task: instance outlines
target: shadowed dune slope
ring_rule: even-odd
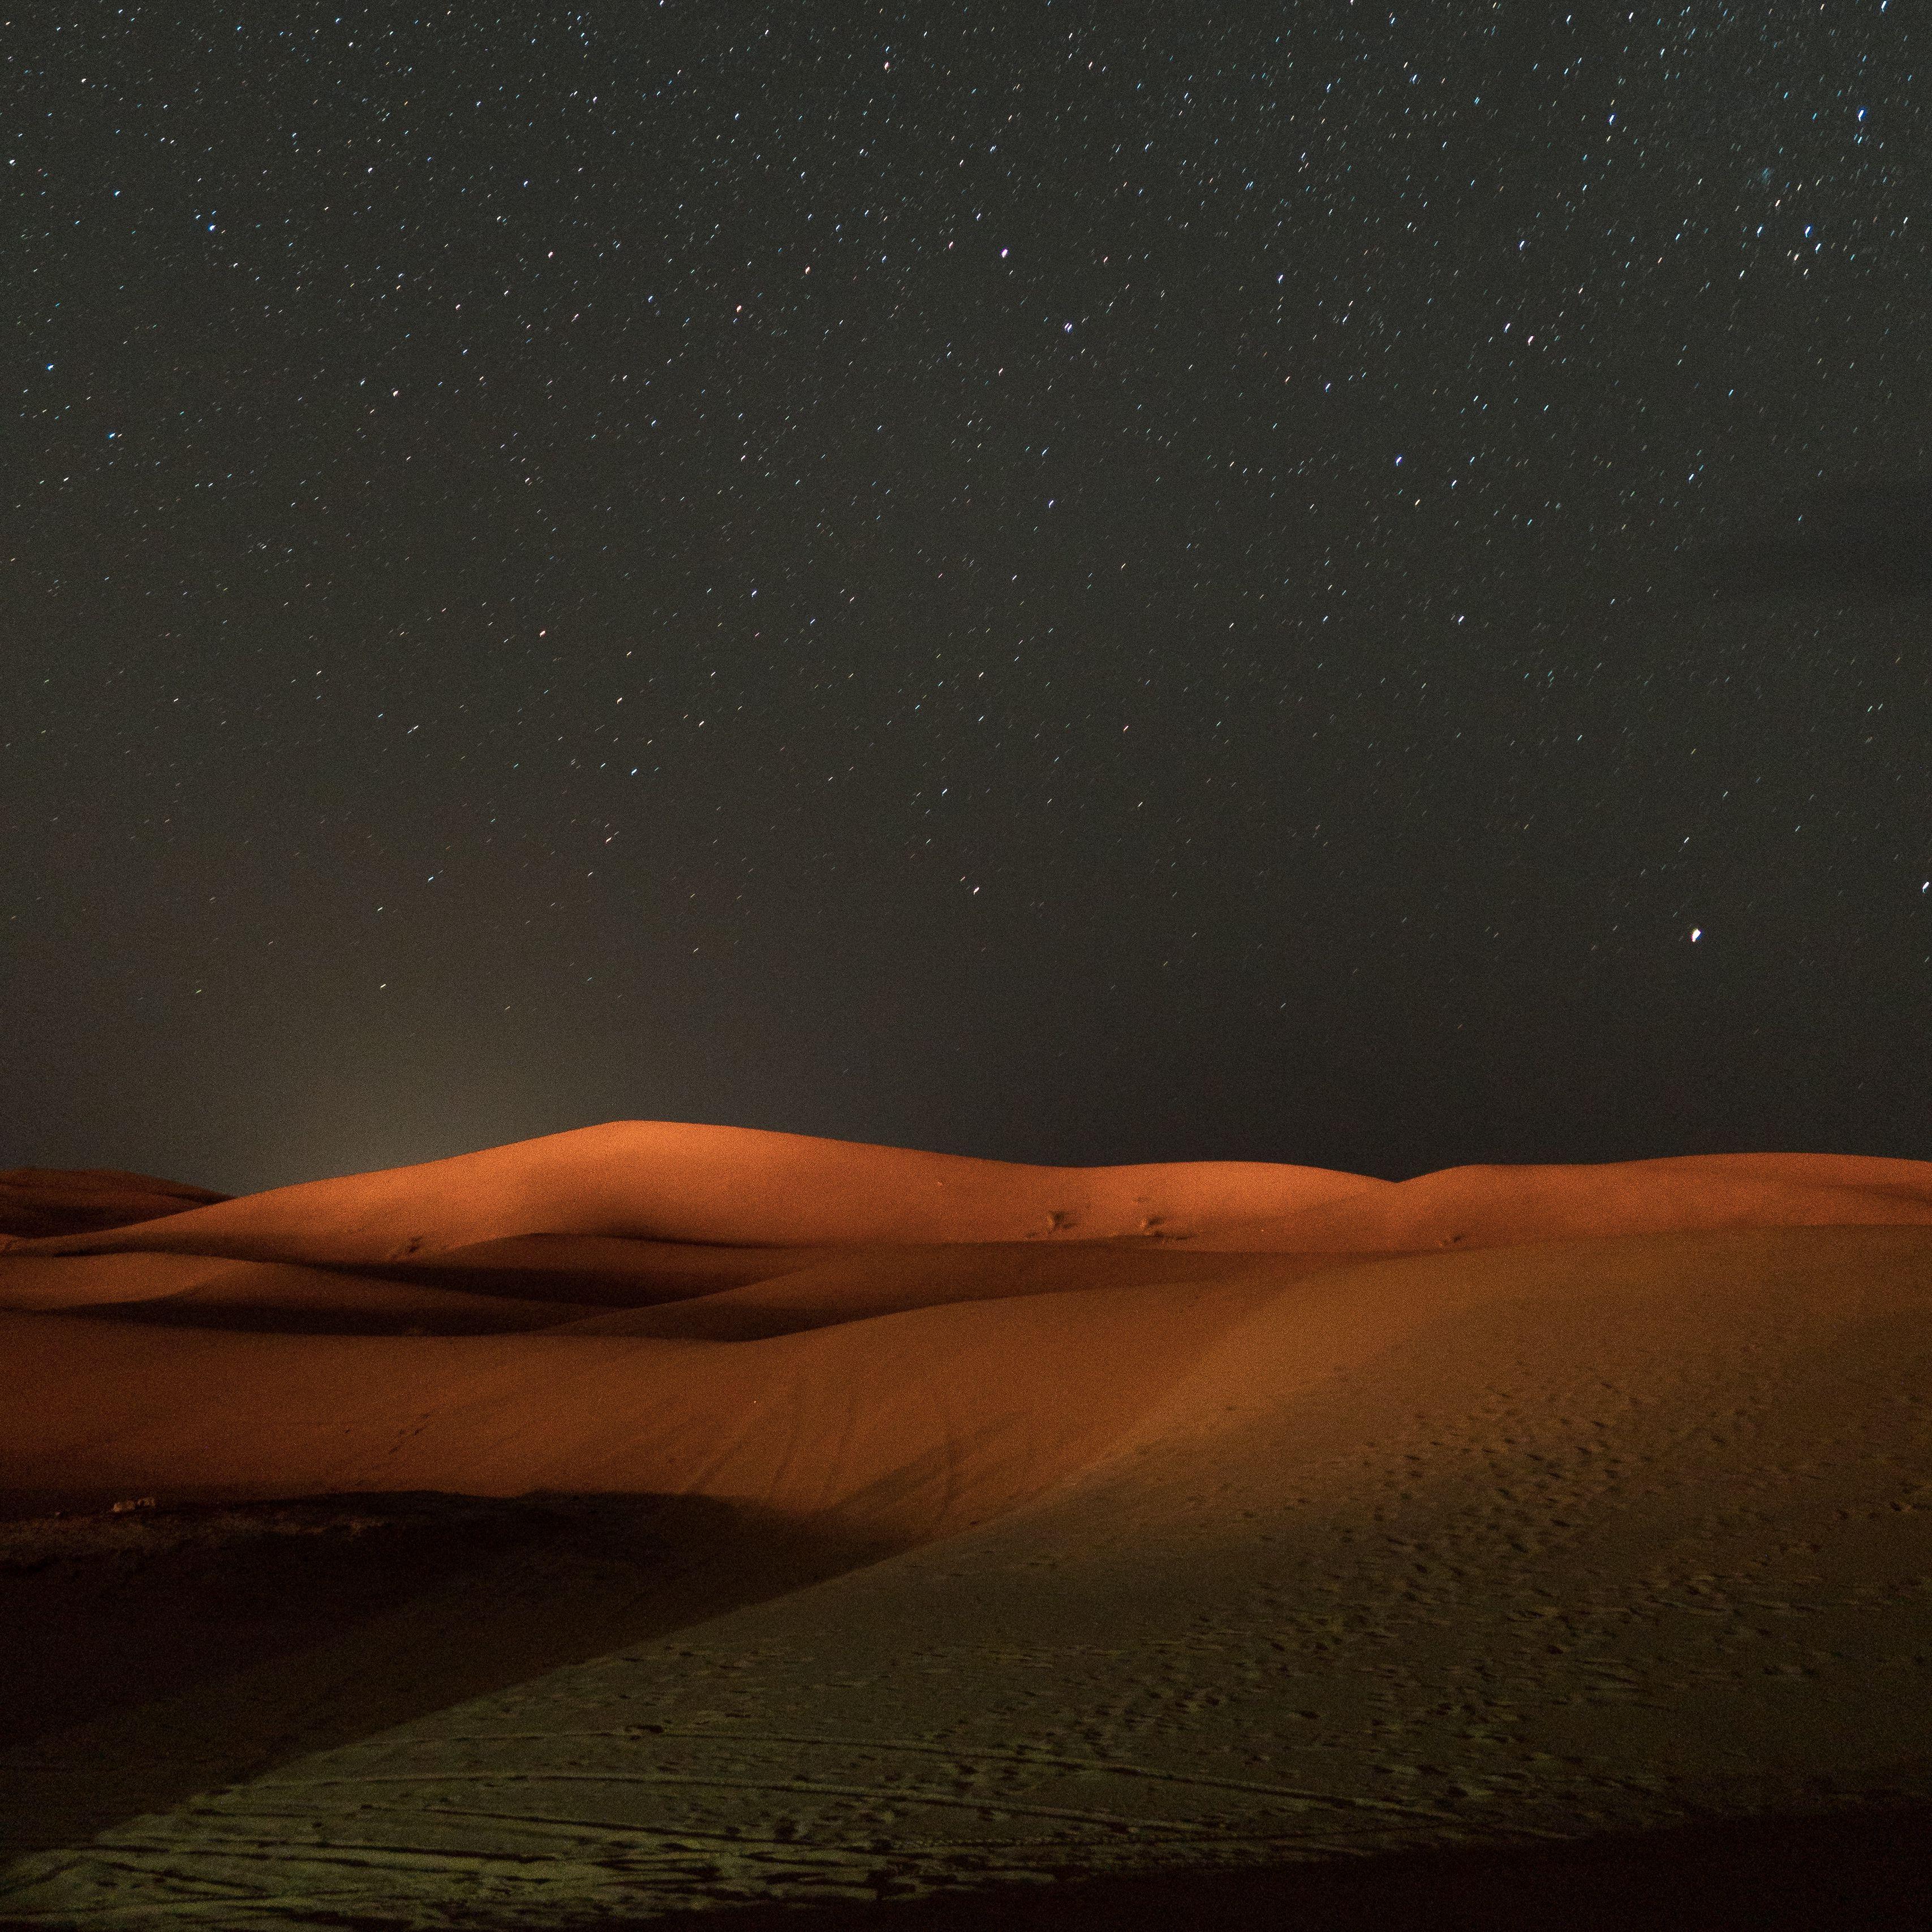
[[[65,1170],[29,1168],[0,1172],[0,1235],[40,1238],[97,1231],[154,1219],[231,1198],[214,1191],[117,1169]]]
[[[765,1340],[719,1342],[561,1330],[436,1336],[370,1334],[256,1332],[272,1324],[252,1318],[230,1327],[128,1318],[152,1304],[0,1316],[0,1346],[31,1396],[10,1414],[0,1454],[0,1493],[78,1508],[140,1492],[193,1499],[433,1489],[505,1496],[529,1491],[700,1493],[806,1517],[832,1514],[877,1534],[912,1540],[950,1533],[1060,1478],[1124,1429],[1216,1334],[1275,1291],[1270,1279],[1174,1283],[1005,1295],[994,1252],[994,1294],[869,1316],[838,1304],[836,1282],[821,1282],[808,1327],[779,1320]],[[365,1312],[380,1291],[350,1280],[340,1312]],[[428,1290],[397,1291],[411,1317]]]

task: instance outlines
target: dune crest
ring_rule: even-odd
[[[419,1165],[311,1182],[196,1208],[136,1225],[12,1243],[6,1252],[52,1256],[133,1250],[370,1267],[520,1236],[566,1234],[689,1244],[765,1246],[1121,1240],[1270,1252],[1382,1252],[1729,1226],[1932,1222],[1932,1163],[1864,1157],[1802,1154],[1719,1155],[1592,1166],[1455,1168],[1398,1184],[1322,1168],[1252,1162],[1162,1163],[1084,1168],[1036,1166],[708,1124],[626,1121],[606,1124]]]

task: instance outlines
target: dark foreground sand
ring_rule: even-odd
[[[718,1130],[631,1124],[224,1203],[116,1175],[102,1190],[164,1217],[114,1228],[74,1178],[0,1186],[25,1239],[0,1253],[0,1338],[15,1399],[0,1420],[0,1918],[34,1925],[548,1927],[701,1915],[710,1927],[1719,1924],[1912,1922],[1932,1784],[1932,1168],[1906,1162],[1762,1156],[1586,1169],[1465,1169],[1402,1185],[1256,1165],[1084,1171],[1026,1168]]]

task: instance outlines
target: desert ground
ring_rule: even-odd
[[[19,1171],[1,1178],[0,1923],[68,1928],[760,1926],[1156,1925],[1907,1923],[1932,1864],[1932,1164],[1847,1156],[1737,1154],[1597,1166],[1461,1168],[1399,1184],[1263,1162],[1039,1168],[720,1127],[622,1122],[434,1162],[229,1198],[140,1174]]]

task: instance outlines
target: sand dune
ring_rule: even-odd
[[[1462,1168],[1401,1184],[1256,1163],[1046,1170],[721,1129],[626,1123],[439,1162],[200,1205],[138,1224],[14,1241],[0,1257],[0,1342],[17,1390],[0,1437],[0,1485],[20,1551],[0,1585],[32,1595],[34,1670],[87,1672],[87,1644],[154,1649],[155,1694],[53,1699],[0,1750],[0,1808],[16,1850],[0,1910],[34,1924],[545,1924],[770,1900],[804,1901],[1664,1825],[1707,1808],[1738,1814],[1931,1796],[1932,1166],[1829,1156],[1730,1156],[1581,1168]],[[266,1550],[301,1570],[305,1621],[208,1610]],[[226,1658],[181,1635],[212,1615],[232,1632]],[[477,1498],[460,1522],[410,1498]]]
[[[205,1189],[118,1170],[70,1170],[24,1168],[0,1172],[0,1235],[41,1237],[99,1230],[143,1221],[226,1200],[230,1197]]]
[[[1718,1156],[1585,1167],[1459,1168],[1400,1184],[1311,1168],[1228,1161],[1080,1169],[1036,1167],[721,1126],[621,1121],[422,1165],[298,1185],[172,1214],[166,1222],[18,1243],[14,1250],[49,1255],[146,1250],[370,1267],[513,1237],[558,1233],[708,1244],[800,1245],[1136,1239],[1244,1250],[1377,1252],[1720,1226],[1814,1225],[1932,1220],[1932,1183],[1924,1162],[1808,1155]]]

